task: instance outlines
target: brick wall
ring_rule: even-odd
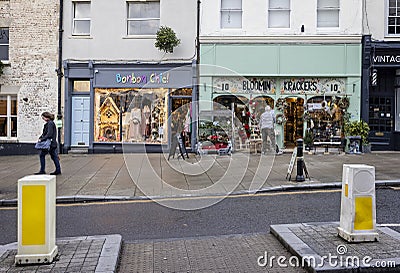
[[[17,133],[19,142],[35,142],[43,129],[43,122],[40,116],[42,112],[47,111],[57,114],[57,75],[55,71],[57,67],[59,10],[58,1],[50,0],[36,0],[32,1],[20,0],[10,0],[8,1],[0,0],[0,23],[5,28],[8,23],[10,44],[9,55],[9,64],[4,68],[4,73],[0,78],[0,83],[2,86],[2,93],[6,90],[3,86],[18,87],[18,129]]]

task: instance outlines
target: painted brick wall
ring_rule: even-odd
[[[43,126],[43,122],[40,116],[42,112],[47,111],[56,114],[57,108],[57,75],[55,71],[57,67],[58,35],[59,9],[58,1],[50,0],[34,0],[30,1],[22,0],[10,0],[8,1],[0,0],[0,23],[2,27],[9,27],[9,38],[10,42],[9,57],[9,63],[5,68],[4,73],[0,78],[0,83],[2,86],[2,94],[7,91],[7,87],[15,87],[19,88],[18,95],[18,127],[17,134],[19,142],[35,142],[41,133]]]

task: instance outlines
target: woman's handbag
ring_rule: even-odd
[[[50,150],[51,140],[52,139],[45,139],[47,140],[37,142],[35,146],[35,149],[40,150]]]

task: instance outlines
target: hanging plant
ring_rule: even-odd
[[[170,27],[166,26],[161,26],[159,30],[157,31],[156,36],[157,34],[155,45],[156,49],[157,48],[161,51],[163,51],[167,53],[172,53],[174,48],[180,44],[180,39],[178,39],[175,33]]]

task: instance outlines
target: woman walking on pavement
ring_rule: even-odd
[[[43,141],[51,139],[50,150],[40,150],[40,171],[34,174],[38,175],[41,174],[45,174],[45,157],[47,153],[49,153],[54,163],[55,167],[55,171],[49,174],[52,175],[61,175],[61,169],[58,155],[57,146],[57,131],[56,126],[54,122],[54,115],[48,112],[44,112],[41,116],[44,121],[46,122],[44,126],[42,135],[39,137],[39,141]]]

